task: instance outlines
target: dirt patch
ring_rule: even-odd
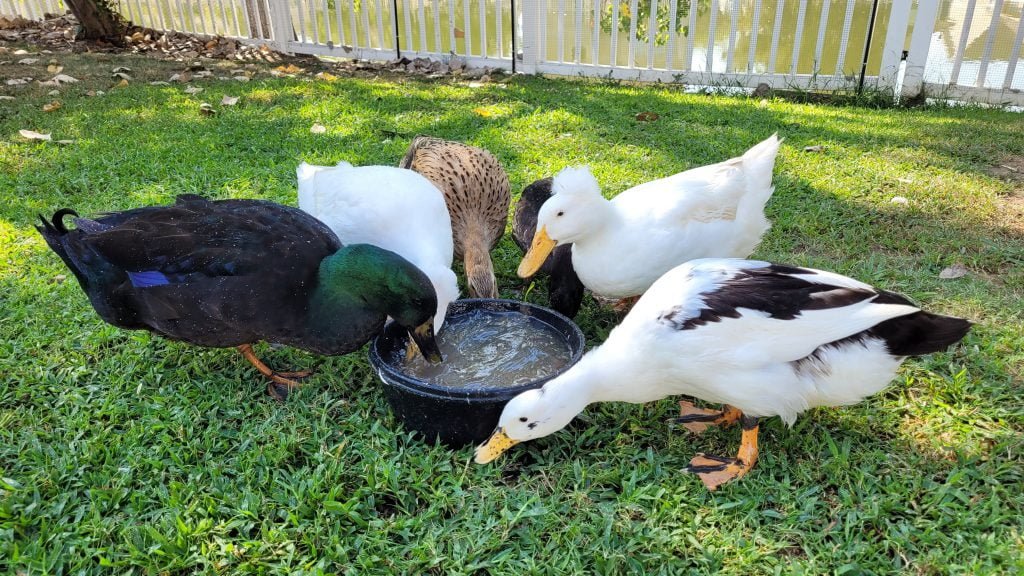
[[[988,174],[995,177],[1024,184],[1024,156],[1018,155],[1007,155],[989,168]]]

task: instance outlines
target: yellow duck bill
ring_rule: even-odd
[[[530,248],[522,260],[518,268],[517,273],[521,278],[528,278],[534,275],[544,263],[550,253],[556,247],[557,242],[549,237],[546,231],[546,227],[542,226],[535,234]]]
[[[479,464],[485,464],[494,460],[503,453],[513,446],[519,443],[519,441],[511,439],[505,432],[503,428],[499,428],[495,430],[487,441],[475,449],[475,462]]]

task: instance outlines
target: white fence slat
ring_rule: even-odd
[[[330,46],[334,46],[332,26],[329,5],[327,0],[320,0],[321,19],[324,25],[325,32],[325,38],[324,43]]]
[[[774,24],[773,27],[772,39],[769,58],[766,71],[770,74],[774,73],[776,68],[776,62],[782,22],[783,18],[783,12],[785,0],[777,0]]]
[[[323,44],[320,39],[318,14],[316,8],[316,0],[305,0],[309,9],[309,23],[312,41],[316,44]]]
[[[964,54],[969,38],[969,34],[972,24],[976,1],[974,0],[969,0],[965,13],[964,22],[961,35],[955,55],[949,83],[952,85],[958,84],[960,69]]]
[[[179,20],[182,26],[181,31],[196,30],[194,23],[193,16],[190,9],[187,13],[188,16],[186,21],[186,13],[184,9],[184,4],[179,0],[177,2],[179,16]]]
[[[565,4],[565,0],[558,0],[558,11],[556,19],[557,42],[558,46],[557,48],[558,60],[560,62],[565,62],[564,51],[564,26]]]
[[[939,0],[920,0],[915,20],[902,83],[901,97],[908,98],[918,96],[923,86],[923,75],[930,47],[932,35],[937,17],[939,5]]]
[[[247,36],[254,38],[260,38],[261,33],[260,28],[257,24],[251,21],[249,16],[249,12],[243,4],[242,8],[243,22],[246,30],[244,33],[240,32],[238,36],[242,37]],[[254,17],[258,19],[258,14],[259,10],[257,6]],[[234,3],[232,3],[234,8]]]
[[[1024,4],[1021,7],[1022,12],[1018,18],[1018,27],[1014,42],[1008,62],[1007,70],[1003,84],[1003,90],[1011,88],[1021,50],[1022,43],[1024,43]]]
[[[582,37],[583,15],[584,11],[581,2],[578,0],[574,0],[574,11],[576,15],[574,27],[574,61],[576,64],[580,64],[582,49]]]
[[[425,0],[417,0],[418,20],[420,34],[419,36],[420,52],[428,52],[427,42],[426,23],[424,5]]]
[[[760,20],[762,9],[762,0],[755,0],[754,5],[754,11],[751,29],[750,44],[748,54],[746,71],[750,74],[754,72],[756,61],[756,49],[758,41],[760,25]]]
[[[649,69],[653,68],[654,58],[654,47],[658,29],[657,16],[658,0],[651,0],[651,6],[648,25],[648,46],[646,67]]]
[[[5,10],[4,14],[11,16],[16,16],[20,15],[20,10],[16,9],[11,0],[3,0],[1,4]]]
[[[736,43],[737,28],[740,8],[740,3],[734,0],[732,10],[730,25],[730,33],[728,43],[726,61],[726,71],[730,72],[734,71],[733,65],[734,61],[734,55]]]
[[[196,8],[198,8],[199,18],[200,24],[202,28],[200,31],[205,34],[208,34],[208,28],[206,24],[206,19],[204,14],[202,5],[201,1],[197,0],[196,4]]]
[[[375,0],[376,12],[376,21],[378,37],[378,46],[381,50],[386,48],[383,19],[384,15],[384,9],[381,0]]]
[[[339,41],[339,46],[343,47],[347,45],[346,40],[346,35],[344,27],[343,14],[342,6],[340,0],[335,0],[335,14],[336,26],[338,31]],[[406,10],[406,14],[408,17],[408,0],[402,0],[405,2]],[[407,35],[411,38],[411,33]]]
[[[711,73],[713,70],[714,45],[717,25],[717,17],[719,9],[719,0],[711,0],[710,5],[710,20],[708,32],[708,39],[706,55],[705,73]]]
[[[152,7],[152,2],[146,2],[146,10],[148,21],[148,27],[155,29],[159,26],[156,18],[154,17]]]
[[[457,41],[455,32],[456,28],[455,19],[455,11],[452,2],[454,0],[447,0],[448,12],[449,41],[452,51],[456,51]]]
[[[401,0],[401,18],[406,26],[406,50],[413,52],[417,51],[413,44],[413,15],[409,4],[411,0]],[[342,42],[344,42],[344,37],[342,37]]]
[[[495,2],[495,43],[498,47],[498,58],[505,58],[505,2]],[[511,57],[515,57],[514,53]]]
[[[654,39],[657,38],[657,0],[650,0],[650,16],[647,20],[647,69],[654,68]],[[668,0],[671,2],[674,0]]]
[[[697,6],[696,5],[698,0],[689,0],[688,7],[688,27],[685,70],[689,71],[693,71],[693,63],[696,29]]]
[[[297,15],[298,23],[298,30],[295,38],[300,42],[306,43],[310,42],[307,38],[306,31],[304,11],[304,4],[305,0],[297,0],[297,6],[295,11]]]
[[[801,0],[799,7],[791,62],[790,75],[795,77],[797,70],[799,59],[807,6],[807,0]]]
[[[539,26],[538,19],[541,13],[539,8],[540,4],[539,0],[524,0],[520,3],[522,16],[522,51],[523,55],[521,68],[524,73],[531,74],[536,73],[540,59]],[[511,18],[516,19],[517,15],[513,13]],[[517,57],[513,53],[513,58]]]
[[[350,31],[350,43],[353,48],[359,48],[361,44],[358,33],[358,18],[355,9],[355,0],[349,0],[348,4],[348,8]],[[421,41],[425,42],[425,32],[421,37]],[[419,0],[421,4],[421,10],[423,0]],[[336,2],[340,2],[342,0],[336,0]]]
[[[222,20],[223,24],[224,35],[227,36],[229,35],[229,29],[228,27],[229,19],[228,19],[224,4],[224,0],[218,0]],[[149,4],[147,1],[147,8]]]
[[[987,32],[987,36],[983,54],[980,65],[978,75],[976,82],[976,86],[980,88],[984,86],[988,68],[1002,13],[1003,0],[994,0],[993,15]]]
[[[610,63],[611,66],[617,66],[618,43],[619,33],[619,2],[616,0],[612,0],[611,46]]]
[[[591,61],[592,65],[597,65],[599,62],[600,48],[600,11],[601,3],[597,1],[593,1],[592,37],[591,56]],[[614,25],[613,27],[613,35],[614,33]]]
[[[822,62],[821,60],[824,42],[831,2],[827,1],[823,3],[820,15],[818,34],[816,42],[812,71],[813,74],[819,74]]]
[[[480,34],[480,55],[484,57],[488,57],[487,42],[486,9],[486,0],[479,0],[478,4],[479,12]],[[500,10],[500,6],[496,4],[496,9]]]
[[[853,15],[856,4],[855,0],[847,0],[847,2],[837,59],[835,74],[838,77],[844,74],[843,68],[848,47]]]
[[[207,0],[206,4],[209,17],[210,28],[207,33],[211,35],[216,35],[218,32],[217,20],[214,8],[213,0]]]
[[[135,16],[130,20],[139,25],[145,26],[145,22],[143,20],[142,8],[139,0],[134,0],[134,7],[133,11]]]
[[[244,8],[237,5],[237,0],[229,0],[229,5],[231,9],[232,19],[235,25],[236,33],[237,37],[245,37],[249,35],[248,29],[242,29],[244,19],[239,19],[238,15],[240,10],[244,15]]]
[[[467,56],[472,55],[472,38],[471,23],[470,0],[463,0],[463,20],[464,32],[465,52]]]
[[[369,16],[369,11],[366,0],[362,0],[360,3],[360,21],[364,36],[364,43],[362,47],[372,47],[372,37]]]
[[[630,19],[628,53],[628,58],[627,67],[632,69],[635,65],[635,56],[637,44],[637,40],[636,36],[637,28],[638,0],[631,0],[630,5]]]
[[[881,56],[881,63],[876,86],[881,89],[890,89],[895,90],[897,83],[900,66],[904,46],[911,8],[911,2],[894,2],[891,9]]]
[[[434,36],[435,52],[439,54],[444,54],[441,36],[441,31],[440,8],[437,0],[433,0],[431,3],[431,9],[434,25]],[[466,31],[466,51],[467,55],[470,54],[469,30]],[[468,11],[468,4],[469,0],[464,0],[464,9]]]
[[[671,70],[674,58],[674,54],[676,46],[677,36],[676,29],[678,21],[678,12],[677,8],[679,0],[669,0],[669,27],[666,51],[666,60],[665,69]]]

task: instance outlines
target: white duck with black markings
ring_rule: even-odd
[[[942,350],[963,338],[971,326],[967,320],[925,312],[906,298],[835,273],[758,261],[716,258],[691,261],[672,269],[651,286],[604,344],[588,353],[574,366],[539,389],[530,390],[512,399],[504,410],[494,436],[477,449],[477,462],[489,462],[515,443],[545,436],[563,428],[590,403],[607,401],[648,402],[679,394],[726,405],[723,411],[704,410],[682,401],[678,422],[697,434],[711,425],[723,425],[739,420],[744,430],[738,457],[695,456],[688,470],[698,474],[709,490],[746,473],[756,463],[758,422],[763,417],[780,416],[789,425],[807,408],[854,404],[888,386],[904,358]]]

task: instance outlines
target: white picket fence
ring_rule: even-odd
[[[1001,104],[1024,105],[1024,66],[1019,59],[1024,37],[1024,0],[652,0],[118,0],[119,10],[134,23],[152,28],[234,37],[269,43],[281,51],[386,61],[400,56],[445,59],[457,54],[473,66],[489,66],[520,72],[721,86],[791,88],[850,91],[861,85],[914,97],[924,90],[928,96]],[[64,11],[59,0],[0,0],[0,12],[32,18]]]

